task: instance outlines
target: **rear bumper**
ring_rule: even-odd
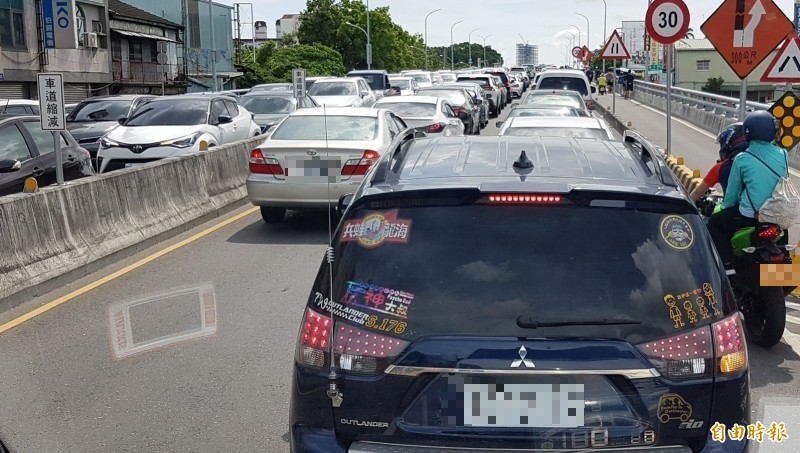
[[[249,200],[253,205],[265,207],[279,207],[291,209],[326,209],[330,205],[335,206],[341,196],[347,193],[355,192],[363,180],[363,176],[353,176],[348,181],[330,184],[330,189],[326,183],[288,183],[283,180],[279,180],[271,175],[255,175],[251,174],[246,181],[246,186]]]
[[[350,453],[450,453],[454,451],[454,448],[444,447],[422,446],[378,443],[366,442],[354,442],[347,451]],[[605,448],[597,451],[607,452],[630,453],[646,452],[661,453],[692,453],[691,448],[684,446],[673,446],[675,447],[625,448]],[[548,450],[533,450],[529,449],[513,450],[505,450],[478,448],[458,448],[456,451],[463,453],[485,453],[505,451],[508,452],[542,452]]]

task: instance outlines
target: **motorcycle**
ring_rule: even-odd
[[[606,86],[600,86],[599,89],[599,94],[601,95],[605,95],[606,93]]]
[[[760,286],[760,264],[792,264],[789,250],[793,247],[785,245],[786,233],[779,225],[766,224],[741,229],[732,236],[731,244],[734,254],[734,273],[729,272],[729,280],[739,308],[744,315],[744,324],[749,337],[756,345],[768,348],[778,343],[782,338],[786,321],[786,310],[785,297],[793,291],[796,287]],[[712,191],[697,202],[698,209],[706,221],[715,213],[720,210],[723,196]]]

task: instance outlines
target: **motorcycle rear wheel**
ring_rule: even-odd
[[[762,347],[769,348],[780,342],[785,328],[786,316],[786,307],[783,288],[762,286],[755,295],[751,293],[750,308],[745,317],[745,326],[750,340],[755,344]],[[752,300],[756,296],[759,300]]]

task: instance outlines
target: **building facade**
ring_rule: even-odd
[[[286,14],[276,21],[276,39],[282,39],[286,35],[292,34],[296,34],[299,29],[300,24],[301,16],[300,14]]]
[[[184,39],[182,26],[117,0],[108,0],[111,36],[111,65],[113,80],[110,90],[112,94],[178,94],[186,92],[187,82],[185,59],[178,57],[184,55]]]
[[[183,55],[178,54],[178,59],[185,59],[188,87],[187,92],[199,92],[211,90],[212,84],[212,73],[215,68],[218,79],[217,86],[219,90],[235,88],[235,78],[241,76],[241,72],[236,71],[234,65],[233,19],[233,7],[217,3],[211,3],[207,0],[125,0],[131,5],[174,23],[182,25],[185,30],[185,39]],[[210,16],[214,19],[213,26],[214,32],[213,47],[212,41]],[[209,16],[209,5],[213,11]]]
[[[111,68],[108,5],[107,0],[75,0],[75,48],[61,49],[45,49],[41,24],[41,0],[2,0],[0,4],[0,98],[21,99],[32,99],[36,97],[36,86],[37,74],[41,72],[57,72],[63,74],[65,102],[69,103],[78,102],[90,96],[107,94],[112,80]]]
[[[533,45],[522,43],[516,45],[516,59],[517,65],[529,64],[534,65],[538,65],[538,45]]]

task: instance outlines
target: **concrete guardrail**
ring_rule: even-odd
[[[60,187],[46,187],[34,194],[18,194],[0,198],[0,312],[103,267],[122,256],[130,255],[180,229],[185,230],[231,209],[246,200],[246,181],[250,151],[262,141],[263,137],[221,146],[200,154],[167,159],[128,169],[82,179]]]

